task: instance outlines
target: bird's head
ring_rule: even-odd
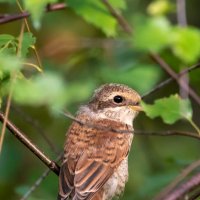
[[[101,118],[107,118],[113,120],[122,122],[131,125],[134,118],[137,114],[138,112],[142,110],[141,106],[140,105],[141,98],[139,94],[137,92],[125,85],[111,83],[113,84],[107,84],[103,85],[95,91],[93,96],[88,106],[89,106],[90,110],[95,113]]]

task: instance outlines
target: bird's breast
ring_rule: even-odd
[[[120,194],[124,191],[125,185],[128,179],[128,158],[126,157],[121,163],[114,173],[109,179],[106,183],[103,188],[104,191],[103,198],[102,200],[107,200],[111,199],[116,196],[120,196]]]

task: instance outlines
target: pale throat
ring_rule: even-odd
[[[135,118],[136,114],[136,112],[127,107],[123,106],[119,107],[115,107],[105,108],[96,112],[94,112],[89,108],[85,106],[80,109],[84,112],[85,112],[93,118],[108,119],[123,123],[124,123],[130,126],[133,126],[133,119]]]

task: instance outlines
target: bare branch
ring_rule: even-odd
[[[164,198],[161,199],[163,200],[172,200],[185,199],[184,196],[186,194],[193,190],[197,187],[199,187],[200,183],[200,173],[198,173],[194,175],[188,180],[184,183],[177,187],[177,188]]]
[[[184,179],[193,171],[197,168],[200,167],[200,160],[197,160],[187,167],[181,172],[182,173],[178,175],[175,180],[174,180],[165,188],[156,196],[154,200],[163,200],[163,198],[167,196],[180,182]]]
[[[58,175],[59,173],[60,168],[55,162],[51,160],[37,147],[17,128],[16,127],[11,121],[7,120],[6,122],[6,126],[15,137],[21,142],[31,151],[49,168],[56,174]],[[5,117],[0,111],[0,121],[3,123],[5,121]]]
[[[28,18],[30,15],[30,13],[26,12],[22,12],[24,13],[12,14],[4,14],[0,16],[0,24],[3,24],[18,20],[25,18]],[[61,10],[66,8],[68,6],[64,3],[58,3],[54,4],[51,4],[47,5],[46,10],[46,12],[56,11]]]
[[[186,10],[186,1],[184,0],[176,0],[177,4],[176,2],[177,8],[177,21],[180,26],[187,26]]]
[[[180,86],[183,89],[187,91],[187,88],[189,88],[188,92],[191,97],[200,105],[200,98],[192,88],[188,86],[185,82],[179,80],[179,77],[170,67],[159,55],[152,53],[150,54],[153,59],[170,75],[173,79],[177,81],[177,82]]]
[[[166,85],[172,82],[173,81],[175,80],[171,77],[169,78],[157,85],[151,90],[143,95],[142,94],[142,98],[144,98],[157,91]],[[189,67],[182,71],[178,74],[177,75],[178,77],[182,77],[181,76],[186,74],[196,69],[200,68],[200,63],[198,63],[194,65],[190,67]]]

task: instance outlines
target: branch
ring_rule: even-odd
[[[162,131],[136,131],[138,130],[134,131],[135,134],[143,136],[183,136],[190,137],[200,140],[200,136],[194,133],[183,131],[172,130]]]
[[[22,12],[24,13],[10,14],[5,14],[0,16],[0,24],[3,24],[18,20],[25,18],[27,18],[31,15],[30,14],[29,12]],[[47,5],[46,10],[46,12],[48,12],[60,10],[64,9],[68,6],[64,3],[58,3],[54,4],[51,4]]]
[[[28,199],[28,197],[32,194],[30,193],[34,192],[37,188],[45,179],[49,174],[51,172],[51,168],[50,170],[49,168],[45,170],[42,174],[35,182],[30,188],[23,196],[20,200],[24,200]],[[56,162],[60,161],[63,155],[63,153],[60,153],[56,159]]]
[[[185,82],[179,80],[179,77],[170,67],[158,54],[151,53],[150,55],[164,70],[180,85],[180,87],[186,91],[188,90],[189,95],[200,105],[200,97],[196,94],[194,90],[188,86]],[[188,89],[189,87],[189,91]]]
[[[157,91],[166,85],[172,82],[173,81],[175,80],[171,77],[167,79],[156,86],[151,90],[143,95],[142,94],[142,98],[145,98],[151,94]],[[188,73],[189,73],[194,70],[200,68],[200,63],[198,63],[194,65],[190,67],[189,67],[182,71],[178,74],[176,75],[179,77],[180,77]]]
[[[200,167],[200,160],[198,160],[194,162],[184,169],[181,173],[182,174],[180,174],[166,187],[153,199],[156,200],[163,200],[163,198],[164,198],[173,190],[174,190],[175,187],[185,178],[193,171],[197,168]]]
[[[19,140],[42,161],[44,164],[56,174],[58,175],[59,173],[60,167],[53,161],[52,161],[40,150],[17,128],[16,127],[11,121],[7,120],[6,122],[6,126],[13,135]],[[5,121],[5,117],[0,111],[0,121],[3,123]]]
[[[132,29],[128,22],[125,19],[121,14],[120,16],[120,13],[110,4],[108,0],[101,0],[104,5],[106,6],[110,13],[118,22],[120,26],[121,26],[124,31],[125,32],[129,34],[132,34]]]
[[[193,175],[189,180],[182,184],[176,189],[164,198],[161,200],[172,200],[185,199],[184,196],[185,195],[190,192],[194,190],[195,189],[197,188],[195,187],[199,187],[200,183],[200,173],[196,173],[198,174]]]
[[[179,25],[183,27],[186,26],[187,26],[186,10],[186,5],[184,4],[186,4],[185,0],[176,0],[177,4],[176,2],[177,7],[176,5],[177,9],[177,21]]]

